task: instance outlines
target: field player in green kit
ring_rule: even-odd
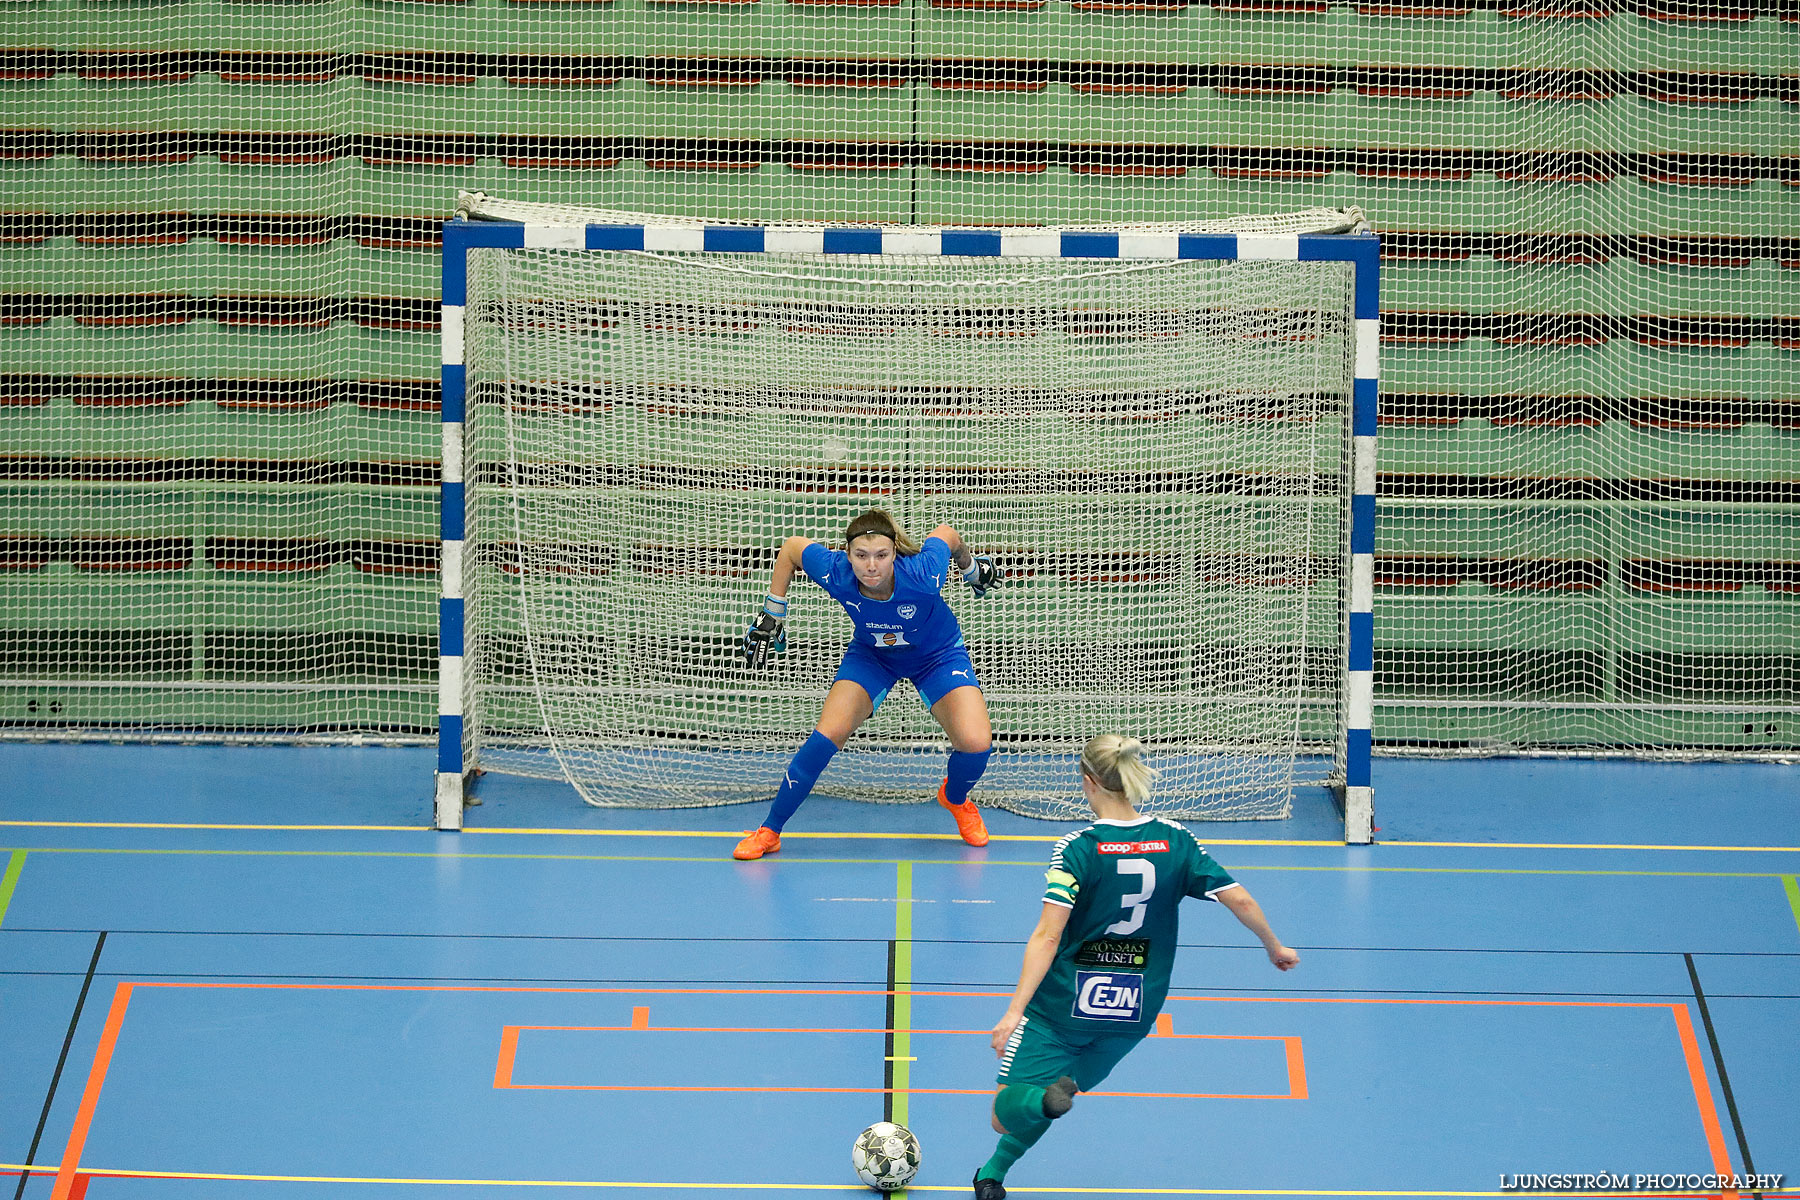
[[[1177,909],[1184,896],[1221,902],[1260,940],[1272,965],[1285,972],[1298,964],[1299,955],[1276,938],[1256,901],[1179,824],[1135,811],[1148,798],[1152,773],[1141,761],[1141,743],[1109,733],[1088,741],[1080,760],[1082,788],[1097,821],[1060,839],[1052,852],[1041,917],[1027,944],[1020,979],[1006,1014],[993,1029],[990,1040],[1001,1061],[992,1124],[1001,1137],[992,1157],[978,1169],[974,1182],[976,1200],[1004,1200],[1006,1171],[1071,1105],[1076,1093],[1093,1089],[1152,1028],[1165,1000],[1177,943]]]

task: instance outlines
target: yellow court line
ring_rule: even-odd
[[[283,1183],[617,1189],[692,1190],[774,1190],[866,1193],[869,1189],[860,1184],[550,1180],[319,1176],[112,1169],[82,1166],[79,1174],[95,1177]],[[1009,1194],[1105,1195],[1113,1196],[1332,1197],[1469,1198],[1510,1197],[1516,1200],[1541,1196],[1619,1200],[1646,1197],[1687,1197],[1712,1194],[1684,1191],[1546,1192],[1467,1190],[1175,1188],[1173,1188],[1008,1187]],[[906,1192],[968,1193],[968,1185],[911,1185]],[[51,1174],[56,1167],[0,1163],[0,1171]],[[1768,1200],[1800,1197],[1797,1192],[1768,1192]]]
[[[430,826],[327,824],[236,824],[212,823],[108,822],[55,821],[43,820],[0,820],[0,827],[27,828],[143,829],[158,830],[289,831],[401,832],[410,833],[433,832]]]
[[[1753,846],[1662,844],[1578,843],[1510,843],[1488,842],[1415,841],[1402,839],[1379,842],[1381,846],[1400,847],[1497,849],[1563,849],[1586,850],[1745,852],[1768,853],[1800,853],[1800,846]]]
[[[299,832],[314,831],[435,833],[433,826],[318,824],[256,824],[58,821],[40,820],[0,820],[0,828],[49,828]],[[695,830],[466,827],[463,834],[596,837],[740,839],[746,830]],[[893,840],[961,842],[960,834],[948,833],[843,831],[783,831],[786,839]],[[1261,839],[1208,839],[1213,845],[1342,847],[1343,842],[1335,840]],[[1064,833],[1037,835],[989,835],[993,842],[1055,843]]]
[[[636,837],[740,838],[747,831],[607,829],[505,828],[464,828],[463,833],[489,835]],[[957,833],[842,831],[805,831],[791,832],[783,830],[783,839],[857,840],[962,841]],[[1266,839],[1208,839],[1212,845],[1343,847],[1342,840]],[[1056,833],[1039,835],[990,834],[990,842],[1055,843],[1068,832],[1064,829]]]
[[[1449,866],[1394,866],[1339,862],[1326,864],[1240,863],[1232,869],[1239,874],[1259,872],[1323,872],[1387,874],[1586,876],[1754,879],[1789,879],[1794,877],[1775,871],[1732,871]],[[31,854],[309,858],[378,858],[443,860],[439,851],[222,848],[36,846],[29,849]],[[546,853],[457,853],[457,858],[473,861],[650,862],[734,865],[730,859],[708,856]],[[788,860],[792,868],[833,865],[892,865],[894,858],[817,857]],[[1042,869],[1042,859],[977,859],[982,866]],[[959,867],[969,864],[962,859],[910,860],[922,866]],[[1800,902],[1796,902],[1796,920],[1800,923]]]
[[[1556,843],[1440,841],[1395,839],[1376,842],[1375,847],[1441,848],[1497,850],[1586,850],[1800,854],[1800,846],[1763,846],[1635,843]],[[0,820],[0,828],[50,828],[298,832],[435,832],[430,826],[327,824],[253,824]],[[469,835],[735,839],[742,837],[742,830],[587,829],[573,828],[472,828],[460,831]],[[879,840],[960,842],[958,833],[842,831],[784,831],[783,838],[822,840]],[[1207,837],[1208,845],[1238,846],[1345,848],[1345,842],[1326,839],[1243,839]],[[1063,833],[1041,835],[991,834],[992,842],[1055,843]]]

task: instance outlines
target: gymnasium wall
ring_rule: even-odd
[[[0,730],[431,736],[435,710],[437,227],[461,187],[513,198],[721,216],[934,223],[1172,219],[1356,203],[1384,235],[1382,494],[1377,562],[1378,738],[1390,749],[1782,750],[1800,747],[1800,20],[1793,0],[1408,0],[1351,4],[1306,0],[735,0],[282,0],[276,3],[11,0],[0,17]]]

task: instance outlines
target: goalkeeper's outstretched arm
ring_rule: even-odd
[[[974,555],[956,530],[946,523],[937,527],[927,536],[940,538],[949,547],[952,559],[966,582],[977,597],[983,596],[1001,582],[1002,576],[990,555]]]
[[[797,536],[786,539],[778,552],[768,593],[778,599],[785,599],[794,574],[801,569],[802,555],[806,547],[816,540]]]
[[[787,607],[786,595],[794,574],[800,567],[802,554],[812,539],[793,537],[786,540],[778,552],[769,590],[761,610],[751,621],[742,640],[742,652],[745,659],[753,668],[766,666],[771,655],[784,652],[786,647],[785,622]]]
[[[953,560],[960,571],[968,571],[972,561],[971,553],[961,536],[953,527],[947,524],[941,524],[929,533],[926,538],[936,537],[948,546]]]

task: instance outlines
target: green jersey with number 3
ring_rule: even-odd
[[[1211,899],[1237,884],[1182,825],[1162,818],[1143,816],[1132,822],[1101,820],[1061,838],[1052,852],[1044,901],[1072,910],[1055,959],[1027,1009],[1028,1017],[1089,1032],[1148,1033],[1166,997],[1178,936],[1178,907],[1185,896]]]

